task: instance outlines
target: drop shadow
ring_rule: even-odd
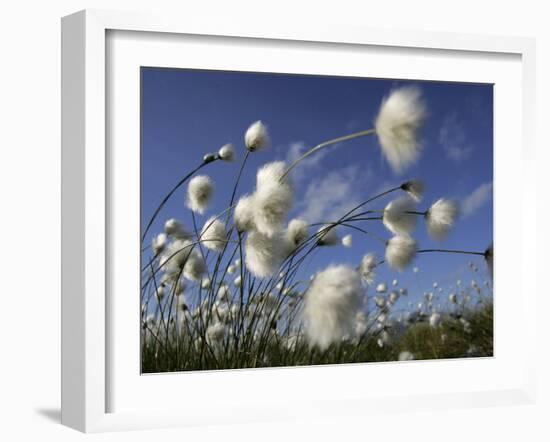
[[[37,408],[39,409],[35,409],[36,414],[37,414],[50,421],[56,423],[61,423],[61,410],[58,408]]]

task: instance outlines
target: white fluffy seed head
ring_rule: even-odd
[[[156,296],[159,302],[162,301],[165,295],[165,287],[161,285],[162,286],[157,287],[156,292]]]
[[[220,148],[218,152],[218,155],[221,160],[228,162],[234,162],[235,160],[235,150],[232,144],[226,144]]]
[[[255,226],[261,233],[271,236],[282,228],[288,213],[292,207],[293,201],[293,192],[289,177],[287,176],[281,180],[286,168],[285,162],[279,161],[269,163],[260,168],[257,174],[256,189],[254,196],[254,208],[253,213]]]
[[[364,312],[360,311],[356,314],[355,320],[355,324],[354,331],[356,338],[360,338],[367,332],[368,328],[368,324],[366,316]]]
[[[398,173],[414,163],[417,159],[421,150],[421,145],[417,138],[417,133],[426,115],[425,107],[421,97],[421,91],[415,87],[402,87],[391,92],[389,96],[384,99],[375,122],[375,129],[378,136],[383,153],[393,170]]]
[[[197,250],[193,250],[187,261],[184,266],[183,271],[184,277],[190,280],[195,281],[201,281],[202,277],[206,271],[206,264],[201,254]]]
[[[269,137],[267,129],[265,125],[260,121],[256,121],[250,125],[246,132],[244,137],[245,143],[246,148],[251,152],[261,150],[269,146]]]
[[[317,232],[317,241],[318,245],[323,246],[333,246],[339,244],[339,238],[335,226],[331,225],[323,225]]]
[[[426,214],[426,222],[429,235],[434,239],[438,241],[445,239],[459,215],[459,209],[456,202],[445,198],[441,198],[432,205]]]
[[[205,247],[211,250],[220,252],[224,249],[226,242],[227,238],[227,234],[225,224],[220,220],[215,217],[210,217],[205,223],[201,231],[201,241]]]
[[[286,234],[287,241],[289,242],[291,250],[294,250],[300,245],[308,239],[309,235],[308,226],[307,222],[301,219],[292,219],[289,223],[287,227]]]
[[[221,322],[217,322],[212,324],[207,328],[206,333],[206,341],[209,346],[216,348],[221,345],[226,333],[226,328]]]
[[[176,239],[185,240],[190,240],[191,236],[185,229],[181,223],[175,218],[171,218],[165,222],[164,229],[166,234]]]
[[[219,288],[217,293],[217,297],[219,301],[225,302],[229,301],[231,293],[229,288],[226,284],[222,284]]]
[[[181,271],[191,255],[193,246],[190,241],[177,239],[167,245],[164,251],[159,258],[159,265],[165,273],[167,279],[173,278],[175,276]]]
[[[375,253],[369,253],[364,255],[362,259],[359,267],[359,271],[364,281],[369,285],[373,283],[375,278],[375,269],[377,265],[377,259]]]
[[[205,212],[212,197],[214,190],[213,182],[207,175],[199,175],[194,177],[189,181],[187,193],[187,199],[186,204],[188,208],[197,213],[202,214]]]
[[[441,322],[441,315],[438,313],[432,313],[429,320],[430,326],[434,328],[438,328],[440,326]]]
[[[340,341],[345,336],[353,332],[355,324],[355,319],[361,305],[362,289],[359,274],[350,267],[343,265],[329,267],[316,275],[305,296],[305,302],[303,316],[306,326],[306,333],[311,346],[316,345],[322,350],[326,349],[331,343]]]
[[[347,234],[349,235],[345,235],[342,239],[342,243],[344,247],[351,248],[353,243],[352,236],[351,234]]]
[[[416,205],[414,200],[407,196],[392,200],[386,207],[383,214],[383,223],[388,230],[395,234],[410,234],[416,226],[417,216],[411,212],[416,210]]]
[[[211,288],[211,280],[208,278],[203,278],[201,282],[201,288],[207,290]]]
[[[410,264],[416,255],[417,247],[416,241],[408,236],[404,235],[396,235],[387,242],[385,256],[386,260],[391,267],[397,270],[402,271]]]
[[[152,240],[151,246],[153,251],[155,255],[162,253],[166,246],[167,242],[167,237],[166,233],[159,233],[159,234],[155,236]]]
[[[237,276],[234,281],[234,285],[238,288],[240,288],[242,285],[242,280],[241,276]]]
[[[376,288],[376,292],[381,293],[385,293],[387,291],[387,287],[386,283],[379,283]]]
[[[373,299],[377,307],[381,309],[385,307],[387,303],[385,298],[380,296],[377,296],[373,298]]]
[[[417,202],[421,201],[424,191],[424,184],[422,181],[415,179],[403,183],[401,187],[411,198]]]
[[[248,236],[245,242],[245,264],[249,271],[257,277],[263,278],[273,275],[279,268],[285,257],[286,250],[284,239],[281,234],[277,234],[270,237],[257,231],[252,231]]]
[[[240,198],[235,207],[234,212],[234,222],[235,226],[239,232],[245,232],[250,231],[255,229],[254,216],[254,195],[245,195]]]
[[[391,337],[389,333],[385,330],[384,330],[380,333],[377,343],[380,348],[382,348],[391,344]]]
[[[407,351],[403,351],[399,353],[398,360],[401,361],[409,361],[414,360],[414,356],[411,352]]]

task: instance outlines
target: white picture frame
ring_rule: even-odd
[[[515,259],[521,259],[521,305],[526,306],[536,303],[535,272],[524,263],[536,248],[534,223],[536,202],[534,174],[530,173],[534,160],[533,120],[535,89],[535,48],[533,40],[525,38],[382,30],[341,26],[299,26],[249,22],[213,23],[193,17],[172,17],[138,13],[87,10],[62,18],[62,349],[62,423],[84,432],[194,425],[205,425],[213,421],[214,416],[205,414],[200,407],[195,414],[173,408],[133,411],[109,411],[108,398],[111,387],[108,374],[111,356],[107,336],[109,317],[107,257],[110,231],[107,227],[109,201],[107,139],[106,127],[108,86],[106,77],[107,57],[107,33],[111,31],[131,31],[160,33],[164,35],[195,35],[327,44],[375,46],[379,48],[427,49],[445,52],[469,52],[482,59],[485,54],[506,54],[521,58],[521,123],[517,130],[520,135],[523,182],[522,190],[521,235]],[[535,395],[534,341],[527,338],[534,333],[536,324],[525,324],[525,352],[520,356],[521,374],[502,387],[457,393],[433,392],[423,395],[408,395],[393,391],[375,401],[366,396],[338,397],[337,393],[313,400],[307,408],[300,404],[283,409],[275,404],[271,407],[258,407],[241,399],[233,404],[238,412],[227,414],[226,422],[240,422],[348,414],[366,414],[377,411],[498,405],[508,403],[533,403]],[[271,370],[262,374],[263,378],[280,376],[281,371]],[[238,376],[227,371],[224,376]]]

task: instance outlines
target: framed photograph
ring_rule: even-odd
[[[525,264],[536,243],[533,226],[536,191],[529,170],[533,157],[534,43],[530,39],[330,27],[330,31],[279,25],[257,27],[252,23],[219,24],[206,21],[104,11],[83,11],[62,19],[63,129],[62,422],[85,432],[361,414],[532,402],[534,396],[533,335],[535,326],[526,309],[535,302],[534,270]]]

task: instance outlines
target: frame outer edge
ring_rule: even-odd
[[[85,426],[85,305],[85,247],[84,243],[85,227],[84,191],[85,167],[84,153],[85,139],[85,13],[79,12],[62,19],[61,41],[62,47],[61,76],[62,90],[61,94],[62,140],[61,156],[62,168],[61,191],[61,210],[62,214],[61,251],[62,258],[61,281],[62,298],[61,353],[61,424],[83,431]]]
[[[530,230],[539,231],[538,214],[539,209],[538,202],[542,199],[537,195],[540,191],[537,182],[537,141],[538,137],[537,104],[537,41],[533,38],[523,40],[522,61],[523,90],[522,105],[522,141],[524,154],[523,177],[529,181],[523,183],[523,194],[522,209],[526,215],[524,219],[529,219],[529,224],[523,223],[522,227],[523,233],[523,238],[530,238],[526,233]],[[526,353],[525,376],[523,389],[532,404],[536,403],[539,399],[538,390],[538,383],[539,373],[537,361],[539,357],[535,345],[526,346]],[[522,265],[522,275],[526,274],[526,268],[532,264],[532,259],[537,256],[537,243],[531,240],[523,242]],[[536,273],[534,278],[526,280],[527,292],[523,295],[529,298],[529,303],[534,306],[540,305],[540,295],[539,291],[540,281]],[[543,310],[539,308],[539,316],[533,321],[529,321],[525,326],[525,338],[533,343],[537,342],[537,337],[541,337],[540,324],[543,318],[540,314]],[[525,312],[526,318],[530,314]]]
[[[534,80],[535,42],[533,38],[488,36],[434,32],[403,31],[396,41],[395,30],[339,29],[339,39],[327,38],[323,32],[303,32],[298,28],[287,36],[272,30],[260,30],[253,27],[236,31],[234,27],[226,24],[220,28],[177,21],[173,18],[153,16],[137,13],[93,9],[78,12],[62,19],[62,95],[62,235],[62,362],[62,424],[84,432],[109,431],[139,427],[138,416],[106,414],[107,381],[106,376],[106,280],[105,276],[106,250],[106,234],[105,77],[105,29],[113,29],[133,31],[184,32],[206,35],[219,35],[255,38],[276,38],[284,40],[327,41],[343,43],[393,46],[398,39],[403,47],[429,47],[448,50],[485,51],[522,54],[524,64],[524,76]],[[534,367],[528,367],[523,388],[515,392],[524,402],[533,403],[536,386]],[[145,428],[181,426],[181,422],[163,416],[143,424]],[[523,142],[533,148],[536,135],[525,129],[525,122],[529,123],[529,129],[535,129],[524,114],[524,131]],[[534,84],[527,93],[534,100]],[[432,37],[439,37],[437,46],[430,43]],[[403,45],[403,33],[412,39]],[[533,112],[534,102],[529,107]]]
[[[82,11],[62,19],[62,278],[62,424],[84,432],[98,431],[106,413],[106,318],[105,314],[106,292],[106,231],[105,214],[106,192],[105,131],[105,28],[100,18],[87,11]]]

